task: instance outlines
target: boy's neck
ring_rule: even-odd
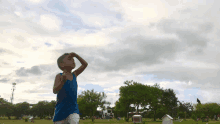
[[[71,74],[71,72],[62,72],[66,74]]]
[[[64,70],[63,73],[67,74],[71,74],[71,71]]]

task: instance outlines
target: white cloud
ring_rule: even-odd
[[[122,0],[120,3],[122,8],[123,8],[122,12],[124,13],[124,18],[128,21],[130,21],[138,23],[143,25],[147,25],[151,22],[155,22],[159,20],[164,17],[168,17],[169,16],[168,12],[169,12],[167,7],[163,2],[159,0],[155,0],[152,2],[151,2],[144,0],[132,1],[134,0]]]
[[[114,91],[119,89],[121,86],[122,85],[117,85],[119,86],[114,86],[109,88],[105,88],[104,91],[109,91],[114,92]]]
[[[44,14],[46,15],[41,15],[40,18],[40,22],[39,23],[47,29],[50,30],[58,30],[59,31],[61,27],[62,23],[62,20],[61,20],[57,17],[54,15]]]
[[[16,10],[15,14],[18,16],[22,16],[22,13],[21,12],[17,12]]]
[[[106,34],[105,33],[101,31],[97,31],[96,33],[90,34],[85,34],[87,33],[85,32],[89,30],[83,30],[83,29],[76,32],[68,32],[64,34],[60,34],[62,35],[58,38],[57,39],[61,40],[61,41],[66,43],[71,44],[78,46],[88,46],[86,47],[94,46],[92,47],[97,46],[104,46],[112,42],[114,42],[110,39],[106,38]],[[66,40],[63,40],[64,39]]]
[[[108,16],[103,16],[100,14],[92,14],[94,15],[87,14],[77,11],[71,10],[72,13],[78,15],[86,25],[93,27],[99,28],[104,27],[108,27],[112,24],[109,22],[116,20],[114,17]]]
[[[77,31],[59,32],[63,22],[56,16],[52,14],[38,15],[41,10],[22,11],[21,7],[13,7],[11,15],[7,13],[2,14],[0,22],[0,28],[2,32],[0,34],[0,44],[1,56],[5,57],[0,61],[2,65],[0,75],[0,80],[4,81],[0,90],[2,97],[10,99],[11,93],[11,82],[16,82],[16,78],[24,81],[18,84],[15,93],[16,98],[15,103],[26,101],[32,103],[36,103],[40,100],[55,100],[56,95],[52,94],[52,88],[54,80],[48,79],[48,77],[55,77],[56,73],[60,72],[56,64],[57,57],[65,52],[70,52],[74,51],[85,57],[85,60],[89,62],[89,68],[76,80],[82,85],[90,83],[99,85],[105,87],[105,92],[118,90],[119,86],[124,86],[123,82],[126,80],[133,80],[144,84],[151,85],[158,83],[165,89],[170,88],[177,92],[177,96],[180,101],[193,101],[195,96],[202,97],[201,102],[220,101],[217,101],[219,89],[218,85],[219,69],[219,41],[217,31],[219,24],[219,19],[215,11],[219,8],[215,2],[214,8],[211,4],[202,7],[190,2],[178,4],[178,1],[174,1],[170,0],[166,3],[156,0],[151,4],[144,0],[134,1],[135,0],[110,1],[112,8],[109,7],[110,12],[104,16],[101,14],[89,14],[83,11],[79,11],[85,1],[78,0],[70,5],[73,13],[79,16],[87,26],[99,28],[95,32],[88,34],[89,29],[81,29]],[[20,77],[14,72],[24,66],[24,70],[31,70],[32,66],[37,66],[36,68],[42,69],[42,75],[34,75],[34,73],[29,73],[27,77]],[[197,94],[191,93],[190,99],[184,95],[184,90],[194,87],[201,87]],[[195,39],[189,38],[192,42],[183,41],[183,34],[186,29],[189,34],[196,35]],[[113,102],[111,106],[118,98],[115,93],[107,93],[107,101]],[[122,14],[122,23],[109,14],[115,12]],[[143,76],[154,73],[156,79],[144,81]],[[158,21],[164,17],[170,20],[161,23],[163,30],[157,27]],[[202,50],[196,46],[200,43],[196,39],[206,39],[207,37],[211,39],[204,40]],[[28,2],[35,4],[39,4],[44,2],[44,0],[36,0]],[[46,42],[52,44],[51,48],[45,45]],[[51,31],[58,31],[51,37]],[[87,90],[79,86],[77,90]],[[202,54],[196,54],[196,51],[202,51]],[[168,81],[172,79],[178,80],[173,82]],[[161,58],[164,53],[167,53],[165,57]],[[175,49],[169,53],[169,49]],[[162,78],[168,80],[163,82]],[[165,48],[164,45],[168,48],[161,52]],[[46,30],[40,28],[43,26]],[[167,42],[171,44],[166,46]],[[146,49],[141,51],[142,47]],[[16,63],[20,61],[25,63]],[[3,63],[9,63],[5,66]],[[210,24],[206,23],[207,19]],[[104,10],[100,9],[100,13]],[[31,4],[27,3],[32,8]],[[179,31],[178,34],[174,31]],[[173,43],[168,42],[173,40]],[[43,67],[37,65],[44,65]]]
[[[34,4],[39,4],[44,2],[45,1],[47,0],[25,0],[27,1]]]
[[[24,18],[31,21],[36,22],[34,23],[38,22],[39,14],[36,13],[38,12],[32,11],[25,11],[27,12],[22,12],[24,13],[23,18]]]

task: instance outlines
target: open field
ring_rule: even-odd
[[[80,124],[118,124],[116,123],[124,124],[122,123],[129,124],[133,124],[130,118],[129,122],[125,122],[124,120],[117,121],[119,120],[114,119],[110,120],[112,119],[106,120],[96,119],[94,123],[90,120],[92,119],[88,119],[86,120],[80,120]],[[175,122],[172,124],[198,124],[196,123],[201,124],[207,124],[205,123],[212,124],[220,124],[220,121],[216,121],[202,122],[203,121],[196,122],[191,119],[187,119],[187,121],[179,122]],[[31,122],[25,122],[25,120],[9,120],[6,118],[0,118],[0,124],[22,124],[33,123]],[[33,124],[53,124],[52,120],[45,120],[35,119],[35,123]],[[153,119],[145,118],[144,117],[143,122],[145,122],[145,124],[163,124],[161,123],[163,122],[158,120],[157,122],[150,121]]]

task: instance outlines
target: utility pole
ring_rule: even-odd
[[[12,83],[13,87],[12,91],[11,104],[13,104],[13,101],[14,97],[13,96],[15,88],[16,83]]]

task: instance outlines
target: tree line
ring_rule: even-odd
[[[115,102],[115,116],[122,116],[126,118],[126,121],[128,121],[130,116],[129,117],[128,112],[134,111],[135,109],[129,105],[134,104],[137,111],[138,112],[140,106],[144,108],[140,111],[146,110],[144,111],[147,111],[142,114],[142,117],[148,118],[152,118],[155,122],[157,117],[161,119],[165,114],[169,114],[170,115],[175,119],[179,118],[178,117],[186,119],[187,118],[191,118],[195,120],[195,122],[197,118],[209,117],[210,119],[214,119],[214,115],[216,118],[217,116],[220,112],[220,105],[216,103],[211,103],[201,104],[199,100],[197,99],[198,104],[196,106],[196,110],[194,110],[193,105],[189,102],[180,102],[176,96],[176,95],[173,89],[166,89],[160,88],[160,86],[156,83],[155,85],[151,86],[135,82],[133,80],[131,81],[125,81],[126,86],[121,86],[120,89],[120,96],[119,100]],[[149,106],[148,108],[146,107]]]
[[[54,114],[55,107],[56,105],[56,101],[54,100],[50,101],[52,102],[44,101],[40,101],[36,104],[33,105],[31,109],[30,106],[29,108],[30,104],[26,102],[21,103],[13,104],[2,98],[0,98],[0,116],[7,116],[9,120],[10,118],[11,120],[11,116],[15,116],[15,119],[20,119],[18,118],[23,116],[21,115],[31,115],[34,117],[40,117],[40,119],[44,119],[49,116],[51,117],[49,118],[53,118]],[[89,91],[89,90],[85,91],[84,91],[78,96],[77,101],[81,115],[80,116],[82,117],[89,116],[91,117],[99,114],[97,111],[97,107],[101,107],[104,110],[106,110],[106,106],[105,108],[104,104],[109,104],[110,106],[110,102],[108,102],[105,100],[106,96],[104,92],[100,93],[94,92],[94,90]]]
[[[132,81],[126,81],[123,83],[127,86],[122,86],[119,88],[120,94],[119,100],[115,101],[115,107],[112,108],[115,118],[119,117],[125,117],[125,120],[128,121],[130,117],[128,112],[132,112],[136,110],[141,111],[146,110],[142,115],[142,117],[146,118],[153,118],[154,121],[156,121],[156,118],[162,118],[166,114],[171,115],[174,119],[178,117],[183,118],[192,118],[196,121],[196,118],[201,118],[205,116],[209,116],[210,118],[214,118],[214,115],[220,114],[220,106],[216,103],[209,103],[203,104],[199,103],[196,107],[196,110],[193,109],[193,104],[189,103],[180,102],[177,97],[173,89],[165,89],[161,88],[158,84],[152,86],[139,83]],[[15,116],[17,120],[22,115],[33,115],[34,117],[38,116],[42,119],[49,115],[53,117],[56,104],[55,99],[50,102],[46,101],[40,101],[31,108],[29,103],[25,102],[22,103],[12,104],[0,98],[0,116],[6,115],[10,120],[10,116]],[[94,92],[94,88],[93,90],[89,91],[90,90],[84,91],[79,95],[78,94],[77,102],[79,106],[79,110],[81,114],[80,116],[83,117],[88,116],[92,117],[100,114],[96,111],[99,106],[102,110],[106,110],[105,104],[111,105],[111,103],[105,100],[107,95],[103,92],[100,93]],[[131,107],[131,104],[135,105],[135,107]],[[139,107],[144,107],[140,110]],[[91,119],[94,121],[94,118]]]

